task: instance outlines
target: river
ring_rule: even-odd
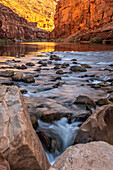
[[[76,116],[81,114],[85,114],[86,110],[85,106],[80,106],[73,103],[78,95],[86,95],[90,97],[95,101],[101,98],[108,96],[107,90],[110,88],[110,84],[109,79],[113,78],[113,67],[109,65],[113,64],[113,45],[89,44],[76,44],[70,43],[36,42],[27,42],[25,43],[5,45],[0,45],[0,71],[9,70],[13,70],[16,72],[21,72],[24,74],[32,74],[35,78],[35,83],[26,83],[22,81],[14,82],[19,88],[27,90],[23,95],[28,106],[30,114],[38,115],[38,117],[43,117],[43,119],[38,119],[39,126],[37,130],[43,131],[51,141],[51,147],[50,152],[45,148],[49,161],[53,164],[57,157],[69,146],[73,144],[78,130],[80,125],[81,121],[76,121]],[[70,67],[76,65],[80,66],[82,64],[87,64],[91,66],[91,68],[87,68],[87,72],[71,72]],[[35,65],[31,66],[27,66],[27,69],[17,69],[17,65],[24,64],[24,66],[27,62],[31,62]],[[103,87],[96,89],[91,87],[92,84],[97,85],[103,82],[109,83],[107,87]],[[56,55],[60,57],[61,61],[53,61],[50,64],[49,59],[51,55]],[[11,78],[0,76],[0,83],[12,81]],[[59,75],[55,72],[59,69],[53,69],[56,65],[63,70],[64,74]],[[38,62],[40,60],[48,64],[42,67]],[[63,68],[61,68],[61,64],[68,63],[69,67]],[[61,119],[59,120],[55,120],[54,115],[60,115]],[[52,116],[54,121],[49,121],[50,117],[48,115]],[[37,67],[39,68],[41,66],[41,71],[36,71]],[[24,54],[24,57],[19,57],[20,54]],[[58,86],[55,85],[60,82],[62,83]],[[56,76],[60,78],[55,81]],[[73,63],[76,58],[77,62]],[[69,117],[71,118],[69,122]],[[94,108],[91,109],[94,111]]]

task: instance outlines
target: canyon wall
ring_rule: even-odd
[[[42,28],[40,29],[44,29],[48,31],[49,31],[53,30],[54,26],[54,17],[56,5],[56,1],[58,0],[0,0],[0,4],[1,3],[6,6],[13,10],[13,12],[17,13],[20,17],[22,17],[26,19],[30,22],[37,22],[37,27]]]
[[[113,20],[113,0],[69,0],[60,0],[57,5],[55,17],[54,18],[55,28],[53,32],[51,34],[52,37],[60,37],[69,35],[77,32],[80,31],[84,32],[85,31],[91,30],[95,30],[102,27],[106,24],[111,23]],[[112,33],[113,35],[113,32]]]
[[[37,24],[35,23],[29,22],[25,19],[21,17],[17,14],[12,11],[9,7],[7,7],[0,3],[0,39],[5,39],[3,38],[10,39],[31,39],[46,38],[48,33],[47,31],[37,28]]]

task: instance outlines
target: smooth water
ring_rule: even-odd
[[[35,83],[14,82],[19,88],[27,89],[27,93],[23,95],[26,102],[29,108],[29,113],[34,114],[39,116],[53,114],[57,114],[61,115],[66,114],[72,117],[72,121],[68,123],[68,119],[65,117],[60,120],[49,123],[42,122],[41,120],[38,120],[39,125],[39,129],[44,131],[46,135],[50,138],[52,138],[51,143],[51,148],[50,152],[46,150],[47,156],[52,165],[57,157],[69,146],[73,144],[75,137],[79,127],[78,126],[80,122],[74,121],[76,116],[81,114],[86,113],[86,108],[78,105],[73,104],[73,103],[78,95],[86,95],[90,97],[95,100],[97,100],[100,98],[108,96],[107,91],[109,87],[105,88],[101,88],[97,90],[93,88],[91,88],[90,84],[97,84],[103,82],[107,82],[110,84],[108,80],[113,77],[113,68],[108,65],[113,64],[113,45],[96,45],[84,44],[62,43],[52,43],[54,42],[46,43],[47,42],[41,43],[25,43],[8,45],[4,45],[0,46],[0,71],[8,69],[14,70],[16,72],[21,72],[24,74],[32,74],[35,78]],[[77,59],[77,65],[79,66],[82,64],[88,64],[92,66],[92,68],[88,68],[86,72],[70,72],[70,67],[76,65],[72,63],[72,59]],[[61,58],[61,61],[52,61],[52,64],[48,64],[42,67],[40,72],[36,72],[35,69],[41,65],[37,61],[41,60],[48,63],[51,54],[55,54]],[[64,75],[60,75],[56,74],[56,70],[54,68],[55,64],[61,64],[65,62],[70,66],[66,68],[60,68],[64,71]],[[32,62],[35,64],[33,67],[29,66],[24,70],[19,70],[15,68],[15,66],[28,63],[26,62]],[[7,81],[11,81],[12,78],[0,77],[0,83]],[[63,85],[56,88],[53,86],[58,82],[63,82]],[[61,76],[61,80],[53,81],[53,79],[58,76]],[[25,54],[25,57],[18,58],[18,54]],[[18,59],[19,63],[13,62]]]

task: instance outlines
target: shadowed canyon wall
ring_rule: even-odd
[[[30,22],[37,22],[37,27],[42,28],[40,29],[44,29],[48,31],[49,31],[53,30],[54,26],[54,17],[56,5],[56,1],[58,0],[0,0],[0,4],[1,3],[6,6],[13,10],[13,12],[17,13],[20,17],[22,17],[26,19]]]
[[[36,23],[31,23],[30,21],[30,23],[25,19],[21,17],[19,17],[19,15],[15,13],[9,8],[5,6],[0,3],[0,39],[5,39],[3,38],[10,39],[31,39],[46,38],[46,37],[48,33],[47,31],[43,30],[42,30],[38,28],[37,27]]]
[[[55,17],[54,18],[55,28],[51,35],[53,36],[51,37],[60,37],[72,34],[79,31],[88,30],[95,30],[102,27],[106,24],[111,23],[113,20],[113,0],[60,0],[57,5]],[[112,33],[113,35],[113,32]]]

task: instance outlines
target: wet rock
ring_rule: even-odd
[[[14,71],[12,70],[5,70],[7,71],[2,71],[0,72],[0,76],[7,77],[12,77],[14,75]]]
[[[59,70],[55,73],[58,74],[64,74],[63,70]]]
[[[82,121],[83,122],[87,120],[90,115],[91,117],[91,113],[90,112],[86,112],[88,113],[85,113],[75,116],[74,120],[77,121]]]
[[[47,66],[47,63],[46,62],[42,62],[41,66],[42,65],[43,66]]]
[[[74,72],[80,71],[81,72],[86,72],[87,71],[84,67],[78,66],[73,66],[69,69]]]
[[[35,66],[35,64],[31,62],[26,63],[27,66]]]
[[[35,82],[34,76],[30,75],[24,75],[24,78],[23,76],[22,80],[27,83],[31,83]]]
[[[82,67],[87,68],[93,68],[88,64],[81,64]]]
[[[25,57],[25,54],[19,54],[18,56],[19,58],[24,57]]]
[[[66,68],[70,65],[68,63],[64,63],[61,65],[62,68]]]
[[[61,59],[59,56],[55,55],[51,55],[50,58],[50,60],[60,61]]]
[[[113,122],[113,105],[111,104],[109,105],[107,105],[97,108],[94,114],[91,115],[82,125],[79,130],[75,140],[75,143],[85,143],[93,141],[103,141],[107,142],[111,144],[113,144]]]
[[[46,63],[51,64],[52,64],[52,61],[49,61]]]
[[[16,66],[17,69],[27,69],[27,67],[23,64],[19,66]]]
[[[57,65],[53,68],[55,69],[59,69],[61,68]]]
[[[109,83],[105,82],[102,82],[97,84],[102,87],[106,87],[109,86]]]
[[[100,141],[98,142],[93,142],[85,144],[78,144],[70,147],[66,149],[66,151],[60,156],[59,156],[54,164],[49,170],[61,170],[59,169],[66,170],[91,170],[89,169],[96,170],[101,170],[99,169],[106,170],[112,170],[113,164],[113,149],[112,145],[109,144],[105,142]]]
[[[2,154],[1,152],[0,154],[0,170],[10,170],[10,168],[9,164],[6,160]]]
[[[63,79],[59,76],[57,77],[55,77],[51,79],[51,81],[55,81]]]
[[[95,101],[87,96],[83,95],[79,95],[74,102],[74,104],[88,104],[92,106],[96,107],[96,105]]]
[[[111,86],[113,86],[113,80],[111,83]]]
[[[112,67],[113,67],[113,64],[108,65]]]
[[[5,85],[9,86],[14,85],[14,82],[10,81],[4,81],[0,83],[1,85]]]
[[[27,90],[25,89],[20,88],[20,92],[23,94],[27,94]]]
[[[75,60],[73,63],[74,64],[78,64]]]
[[[34,75],[34,77],[39,77],[39,74],[35,74],[37,75]]]
[[[37,115],[30,115],[30,119],[33,127],[35,129],[37,129],[38,125],[38,120],[36,116]]]
[[[44,62],[41,60],[39,60],[38,64],[42,64]]]
[[[92,87],[90,88],[95,88],[96,89],[101,88],[100,85],[96,84],[88,84]]]
[[[13,59],[12,61],[16,63],[18,63],[22,61],[18,60]]]
[[[113,92],[113,86],[106,92],[111,93]]]
[[[96,102],[99,106],[111,104],[111,103],[107,98],[103,98],[101,99],[100,99]]]
[[[13,75],[15,76],[12,76],[12,80],[15,81],[22,81],[23,75],[21,72],[18,72]]]
[[[73,59],[70,61],[77,61],[77,59]]]
[[[0,134],[0,152],[4,153],[5,157],[8,161],[10,165],[11,169],[39,170],[43,169],[47,170],[48,169],[50,165],[48,161],[41,143],[33,128],[31,123],[30,118],[27,107],[23,99],[22,95],[17,87],[15,86],[7,87],[9,86],[1,86],[0,89],[0,106],[1,110],[0,123],[0,129],[1,133]],[[6,104],[4,106],[3,102],[4,103]]]
[[[51,148],[51,143],[49,139],[44,132],[40,130],[41,131],[37,131],[37,134],[40,140],[44,145],[49,152]]]
[[[113,81],[113,78],[110,78],[106,81],[111,82]]]
[[[113,102],[113,92],[109,95],[108,99]]]
[[[47,112],[43,114],[40,116],[40,119],[45,122],[50,123],[54,121],[59,120],[63,117],[68,117],[68,113],[64,113],[54,112]]]
[[[41,68],[39,67],[34,70],[35,71],[41,71]]]
[[[63,82],[59,82],[57,83],[52,87],[54,88],[58,88],[58,87],[63,85],[65,83]]]

